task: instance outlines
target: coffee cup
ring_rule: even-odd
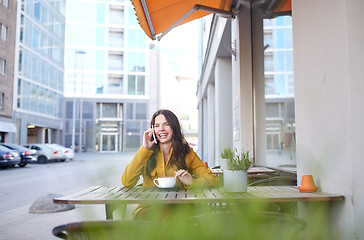
[[[176,178],[174,177],[159,177],[161,178],[156,178],[153,180],[154,184],[160,188],[171,188],[175,187],[176,183]]]

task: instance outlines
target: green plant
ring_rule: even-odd
[[[253,163],[253,161],[249,154],[249,151],[244,151],[240,153],[235,149],[235,150],[232,155],[232,156],[229,157],[227,162],[228,164],[229,169],[234,171],[239,170],[247,171],[252,165]]]
[[[221,156],[220,154],[221,158],[226,159],[232,158],[234,154],[232,150],[230,149],[232,148],[225,148],[221,154]]]

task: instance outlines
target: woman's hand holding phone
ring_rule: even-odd
[[[151,128],[149,129],[144,132],[143,145],[145,148],[150,149],[153,145],[157,143],[155,136],[154,130],[155,129]]]

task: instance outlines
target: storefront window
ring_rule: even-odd
[[[264,19],[263,23],[264,35],[264,44],[265,48],[264,57],[265,100],[265,111],[266,155],[266,165],[273,167],[296,167],[296,144],[295,127],[294,90],[293,67],[292,28],[291,16],[282,16],[271,19]]]

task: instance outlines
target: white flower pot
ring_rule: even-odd
[[[228,168],[227,159],[221,158],[220,159],[220,169],[224,170],[228,170]]]
[[[247,192],[247,171],[237,170],[239,171],[225,170],[224,171],[224,190],[227,192]]]

